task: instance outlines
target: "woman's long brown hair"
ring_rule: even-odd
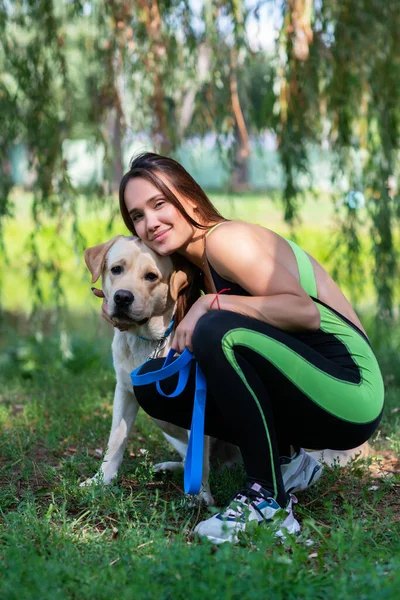
[[[210,223],[215,224],[226,220],[216,209],[202,189],[188,172],[178,162],[171,158],[153,153],[146,152],[138,155],[132,159],[129,170],[123,177],[120,184],[119,195],[120,211],[126,226],[136,236],[134,225],[129,215],[125,202],[125,190],[130,179],[140,177],[152,183],[164,196],[167,200],[173,204],[190,224],[199,229],[207,229]],[[173,255],[172,258],[178,267],[183,268],[190,273],[190,285],[179,294],[175,318],[175,326],[179,323],[190,308],[200,295],[202,284],[202,272],[181,256]],[[180,196],[196,202],[196,212],[199,217],[199,222],[193,219],[185,210],[175,194],[157,174],[163,175]]]

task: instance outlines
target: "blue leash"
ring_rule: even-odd
[[[201,488],[202,480],[204,441],[204,427],[206,396],[207,387],[205,378],[197,362],[196,364],[196,383],[191,427],[185,464],[184,479],[184,489],[186,494],[198,494]],[[186,387],[190,372],[191,361],[195,359],[192,353],[187,349],[172,362],[175,352],[171,349],[166,358],[163,366],[160,370],[142,374],[138,373],[144,365],[141,365],[130,374],[133,386],[147,385],[155,382],[157,390],[163,397],[170,398],[178,396]],[[177,373],[179,374],[177,387],[172,393],[167,394],[162,391],[160,382]]]

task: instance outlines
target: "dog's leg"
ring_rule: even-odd
[[[96,475],[80,484],[81,486],[90,485],[93,483],[102,483],[107,486],[116,475],[122,460],[127,441],[138,412],[139,406],[135,398],[134,394],[123,385],[117,383],[115,391],[113,409],[112,424],[106,454],[100,469]]]
[[[159,420],[155,420],[158,425],[163,429],[163,433],[165,437],[182,457],[182,462],[176,462],[168,461],[154,465],[153,469],[157,472],[164,471],[175,471],[183,468],[187,452],[189,431],[180,427]],[[202,484],[201,489],[197,497],[198,500],[203,501],[208,505],[214,505],[214,500],[210,490],[209,481],[210,462],[211,438],[204,435],[203,471]]]
[[[163,435],[167,440],[182,457],[182,461],[165,461],[154,465],[153,468],[155,472],[172,471],[182,470],[184,466],[184,459],[186,455],[187,447],[187,430],[177,426],[160,420],[154,419],[157,424],[163,431]]]
[[[373,451],[368,442],[365,443],[353,449],[337,451],[337,450],[326,449],[317,451],[307,450],[308,454],[329,466],[338,466],[343,467],[347,465],[350,461],[359,459],[360,458],[365,458],[372,455]]]
[[[209,482],[210,462],[211,438],[208,436],[204,436],[204,444],[203,463],[203,467],[202,486],[199,494],[199,498],[204,501],[207,505],[211,506],[215,504],[214,499],[211,493]]]
[[[164,462],[155,464],[153,467],[154,472],[158,473],[167,471],[170,472],[181,470],[183,469],[183,464],[182,462],[172,461],[166,461]]]

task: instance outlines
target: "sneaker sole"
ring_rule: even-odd
[[[300,525],[291,512],[280,526],[275,532],[275,537],[285,541],[287,535],[298,535],[301,529]],[[240,541],[237,532],[232,532],[232,535],[228,538],[221,538],[215,537],[211,535],[201,535],[195,531],[199,536],[201,538],[205,538],[209,541],[216,545],[220,545],[226,543],[236,544]],[[262,526],[264,522],[260,521],[258,525]]]

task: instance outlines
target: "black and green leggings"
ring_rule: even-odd
[[[287,499],[282,480],[279,456],[288,455],[290,446],[320,449],[329,448],[339,450],[354,448],[368,439],[377,428],[382,413],[384,392],[380,370],[367,338],[355,325],[316,298],[316,286],[309,260],[303,251],[296,247],[301,284],[311,296],[320,312],[320,327],[317,331],[287,332],[255,319],[233,312],[222,310],[210,311],[199,320],[193,336],[193,352],[206,378],[208,387],[205,426],[205,434],[233,443],[240,448],[248,480],[260,483],[283,507]],[[187,386],[180,396],[168,399],[159,395],[154,384],[134,388],[139,403],[147,413],[153,417],[190,429],[194,391],[194,369]],[[141,373],[161,368],[164,359],[155,359],[147,362],[142,368]],[[163,390],[169,392],[176,388],[176,375],[163,383]]]
[[[270,491],[279,502],[285,504],[286,496],[281,477],[279,456],[288,455],[290,445],[297,447],[344,449],[354,448],[368,439],[379,425],[383,401],[383,385],[378,365],[367,340],[361,331],[343,317],[316,300],[321,313],[321,328],[316,331],[289,333],[252,318],[228,311],[210,311],[199,320],[193,339],[193,351],[205,375],[208,387],[205,426],[206,434],[235,444],[240,448],[248,480],[257,482]],[[154,384],[134,388],[140,406],[151,416],[190,429],[194,390],[194,370],[186,388],[179,397],[168,399],[159,395]],[[142,373],[160,368],[164,359],[155,359],[145,364]],[[173,377],[162,384],[166,393],[177,386]],[[323,330],[326,319],[337,327],[334,335]]]

